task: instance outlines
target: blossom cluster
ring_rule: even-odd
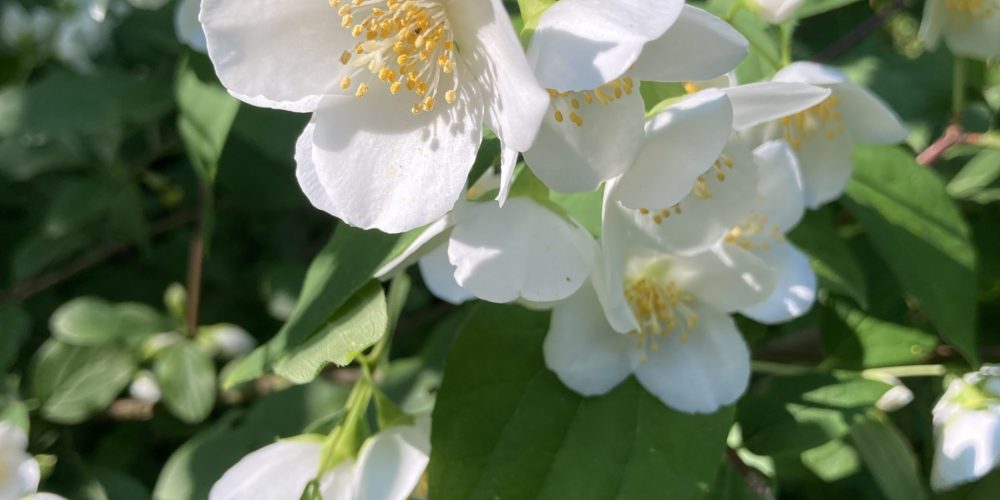
[[[785,322],[808,313],[816,297],[817,280],[808,257],[785,238],[807,211],[839,198],[851,177],[853,144],[898,144],[908,135],[898,116],[874,94],[831,67],[809,62],[790,63],[765,82],[739,83],[733,71],[748,53],[748,41],[725,21],[680,0],[559,0],[538,18],[525,51],[500,0],[201,0],[200,26],[192,21],[197,1],[183,1],[177,29],[193,48],[207,50],[222,83],[234,97],[252,105],[312,114],[295,147],[296,177],[311,204],[355,227],[415,235],[406,250],[376,273],[385,280],[416,263],[432,293],[453,304],[475,299],[553,311],[543,353],[547,365],[566,386],[583,395],[605,394],[631,375],[666,406],[686,413],[712,413],[739,400],[750,380],[750,353],[733,317],[738,314],[767,325]],[[212,499],[279,496],[304,489],[325,498],[405,498],[419,490],[430,450],[429,427],[420,419],[384,429],[333,459],[319,437],[305,436],[279,442],[248,455],[215,484]],[[967,43],[980,30],[996,35],[994,16],[977,16],[972,2],[941,1],[929,6],[923,34],[930,44],[943,37],[952,49],[976,56],[1000,43]],[[590,193],[601,197],[600,225],[583,225],[551,193]],[[803,3],[760,0],[753,7],[767,21],[783,22]],[[485,136],[495,135],[500,151],[498,164],[470,178]],[[644,84],[673,82],[684,91],[660,103],[643,99]],[[968,12],[968,29],[941,19]],[[953,422],[956,418],[944,408],[934,418]]]

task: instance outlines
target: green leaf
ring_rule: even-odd
[[[976,350],[976,256],[968,225],[946,192],[943,184],[934,172],[917,164],[909,153],[895,147],[858,147],[855,152],[856,172],[848,187],[846,205],[864,226],[868,237],[904,289],[915,297],[942,337],[951,344],[973,364],[978,362]]]
[[[524,26],[522,32],[522,41],[530,40],[531,34],[545,11],[554,4],[556,0],[517,0]]]
[[[849,305],[845,301],[829,298],[827,306],[821,309],[821,330],[824,348],[827,353],[826,362],[842,368],[866,368],[892,366],[919,363],[933,354],[938,342],[936,336],[918,329],[881,320]]]
[[[324,329],[342,306],[370,280],[375,271],[392,250],[397,237],[376,231],[365,231],[343,224],[338,227],[333,237],[310,265],[299,298],[292,315],[275,337],[242,360],[225,379],[224,388],[256,378],[272,368],[274,363],[307,342],[311,337]]]
[[[804,466],[825,482],[833,482],[847,477],[856,473],[860,467],[860,459],[856,450],[843,440],[835,439],[815,448],[804,451],[801,455],[801,459]]]
[[[768,455],[805,451],[846,435],[850,430],[854,417],[868,411],[889,388],[888,384],[845,374],[826,375],[817,374],[793,377],[773,377],[762,380],[739,403],[738,420],[742,428],[745,446],[755,454]]]
[[[859,0],[806,0],[800,8],[795,12],[794,17],[799,19],[814,16],[858,2]]]
[[[178,123],[178,131],[185,144],[189,158],[196,171],[206,184],[213,185],[219,160],[239,107],[239,101],[228,94],[224,88],[215,81],[210,65],[204,57],[193,55],[181,65],[176,84],[177,103],[179,108]]]
[[[59,307],[50,318],[50,329],[55,337],[66,343],[83,346],[103,345],[126,340],[139,341],[148,335],[164,331],[168,328],[168,323],[156,310],[146,305],[135,303],[111,304],[101,299],[90,297],[82,297],[71,300]]]
[[[33,393],[41,402],[41,413],[46,418],[59,424],[75,424],[81,422],[94,413],[105,409],[129,382],[136,366],[129,353],[112,347],[88,347],[74,346],[51,339],[42,346],[33,370]]]
[[[593,192],[565,194],[551,191],[548,198],[567,212],[571,217],[585,228],[596,238],[600,237],[602,225],[603,188]]]
[[[789,240],[810,257],[812,267],[819,278],[821,286],[831,291],[847,295],[863,306],[867,307],[867,290],[864,273],[847,243],[838,235],[832,212],[828,209],[808,212],[803,220],[788,236]]]
[[[379,282],[372,280],[334,314],[330,319],[329,323],[303,343],[289,350],[274,366],[275,373],[295,383],[306,383],[316,378],[323,367],[330,363],[345,366],[366,349],[374,344],[385,334],[388,323],[387,309],[385,296]]]
[[[5,303],[0,303],[0,371],[6,372],[16,359],[21,346],[31,333],[31,317],[17,305]]]
[[[870,415],[859,419],[851,431],[851,439],[887,500],[921,500],[927,498],[916,457],[905,439],[893,425],[884,417]]]
[[[188,423],[197,423],[205,419],[211,412],[214,406],[216,397],[216,372],[214,364],[209,354],[199,349],[195,343],[187,340],[182,340],[164,350],[154,364],[154,372],[162,390],[164,405],[181,420]]]
[[[1000,151],[987,149],[982,151],[967,163],[950,181],[947,186],[948,193],[953,197],[966,199],[975,197],[1000,176]]]
[[[290,437],[300,433],[310,423],[342,408],[347,396],[347,391],[325,381],[317,381],[307,385],[297,386],[267,395],[254,403],[248,411],[233,410],[214,421],[210,427],[196,435],[176,450],[169,458],[161,471],[154,490],[154,497],[158,500],[180,500],[208,498],[208,494],[212,486],[226,470],[247,454],[280,438]]]
[[[700,498],[717,473],[733,413],[731,407],[713,415],[691,415],[670,410],[631,378],[604,396],[585,398],[565,388],[543,362],[542,345],[548,326],[548,315],[515,306],[480,305],[465,325],[450,354],[433,416],[432,453],[429,469],[430,498],[496,499],[543,499]]]

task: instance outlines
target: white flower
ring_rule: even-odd
[[[549,100],[532,73],[501,1],[399,0],[283,0],[203,0],[200,18],[207,36],[208,50],[221,80],[232,94],[251,104],[314,114],[296,146],[297,177],[311,203],[355,226],[402,233],[441,218],[459,198],[481,142],[484,122],[502,141],[502,164],[506,180],[512,175],[517,152],[526,150],[532,142]],[[497,199],[503,200],[509,183],[505,183]]]
[[[209,327],[206,327],[207,335],[212,347],[225,359],[232,359],[245,355],[254,349],[257,345],[257,340],[245,330],[237,325],[229,324],[220,324]]]
[[[12,47],[16,48],[26,45],[37,45],[47,40],[51,35],[55,22],[55,18],[50,10],[40,7],[33,8],[30,13],[18,3],[14,2],[4,3],[0,16],[0,40]]]
[[[180,0],[175,13],[175,31],[179,40],[180,40],[194,50],[203,53],[207,53],[207,43],[204,30],[198,19],[199,12],[201,7],[201,0]]]
[[[737,31],[715,16],[677,0],[642,1],[638,0],[560,0],[543,14],[534,32],[528,55],[541,84],[550,93],[550,105],[534,145],[525,154],[525,159],[536,175],[554,190],[565,192],[593,191],[603,182],[624,172],[633,162],[642,144],[645,109],[638,87],[641,81],[682,81],[714,78],[734,68],[747,54],[747,42]]]
[[[27,444],[27,438],[22,430],[4,421],[0,421],[0,500],[16,500],[22,497],[37,492],[40,476],[39,463],[26,452]]]
[[[55,31],[53,42],[53,51],[56,58],[76,70],[84,73],[94,71],[93,60],[103,51],[109,42],[112,28],[111,22],[108,16],[107,2],[100,0],[74,0],[74,11],[66,18],[60,21]]]
[[[839,197],[844,190],[853,171],[852,152],[854,143],[871,144],[888,144],[903,141],[908,133],[896,113],[872,92],[849,81],[845,75],[831,67],[808,62],[796,62],[779,71],[772,80],[776,82],[801,82],[828,88],[832,91],[832,95],[821,103],[809,109],[764,126],[761,132],[764,140],[784,138],[795,151],[801,167],[805,189],[806,207],[814,208]]]
[[[942,37],[949,48],[955,55],[986,60],[1000,57],[1000,0],[928,0],[925,4],[922,24],[920,28],[919,36],[929,48],[934,49]]]
[[[750,0],[751,8],[762,18],[772,24],[779,24],[784,22],[791,18],[797,10],[804,2],[804,0]]]
[[[147,403],[154,404],[160,401],[162,394],[161,388],[154,375],[148,371],[143,370],[136,375],[129,386],[129,395],[133,398]]]
[[[931,472],[931,486],[936,491],[942,491],[979,479],[995,468],[1000,460],[1000,380],[995,373],[996,367],[984,367],[982,371],[967,374],[962,378],[953,380],[933,410],[936,440],[935,456]]]
[[[328,500],[405,500],[418,486],[429,459],[430,446],[428,426],[397,426],[381,431],[363,444],[356,460],[346,459],[327,472],[320,481],[321,495]],[[246,456],[230,469],[213,486],[209,496],[210,500],[234,500],[248,498],[263,500],[283,500],[297,497],[318,472],[323,443],[300,440],[283,440],[260,449]]]
[[[429,289],[442,300],[457,304],[474,297],[497,303],[519,302],[544,303],[566,299],[585,283],[596,256],[597,244],[587,231],[568,217],[526,196],[511,197],[502,209],[492,203],[460,203],[452,214],[428,227],[402,255],[379,270],[376,276],[386,277],[419,258],[420,270]]]

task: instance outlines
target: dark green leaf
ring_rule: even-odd
[[[855,308],[841,300],[830,297],[828,307],[822,308],[822,329],[824,348],[828,356],[827,362],[843,368],[865,368],[891,366],[916,363],[920,362],[932,355],[938,342],[935,336],[918,329],[884,321]]]
[[[548,315],[511,306],[481,305],[467,322],[451,353],[433,417],[432,454],[429,470],[430,498],[496,499],[540,499],[701,498],[717,472],[733,414],[731,407],[713,415],[687,415],[669,409],[631,378],[605,396],[584,398],[565,388],[545,366],[542,356],[542,342],[548,326]]]
[[[951,180],[947,186],[947,190],[950,195],[957,198],[971,198],[981,192],[1000,176],[1000,151],[985,149],[968,162]]]
[[[928,497],[922,482],[916,457],[907,442],[895,427],[884,417],[870,415],[860,418],[851,431],[852,441],[875,479],[887,500],[921,500]]]
[[[178,118],[178,131],[184,141],[190,160],[203,181],[211,185],[214,181],[218,162],[239,107],[239,102],[227,93],[225,89],[215,81],[203,58],[195,55],[182,65],[177,78],[176,86],[177,100],[180,111]]]
[[[810,257],[812,266],[820,280],[821,287],[849,296],[863,306],[867,308],[867,293],[865,277],[860,266],[846,242],[839,236],[830,211],[824,210],[808,212],[803,220],[787,237]]]
[[[864,225],[868,237],[905,290],[916,298],[941,335],[971,362],[976,364],[976,256],[968,225],[946,192],[943,183],[934,172],[917,164],[909,153],[894,147],[863,147],[855,151],[856,172],[847,190],[847,206]]]
[[[0,371],[6,372],[16,359],[22,344],[30,334],[31,320],[30,316],[18,306],[13,304],[0,304]]]

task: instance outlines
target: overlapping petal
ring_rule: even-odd
[[[776,281],[773,293],[763,301],[743,309],[742,314],[763,324],[777,324],[802,316],[812,307],[816,297],[816,276],[811,267],[809,258],[790,243],[774,243],[767,250],[755,252],[757,256],[776,271]]]

